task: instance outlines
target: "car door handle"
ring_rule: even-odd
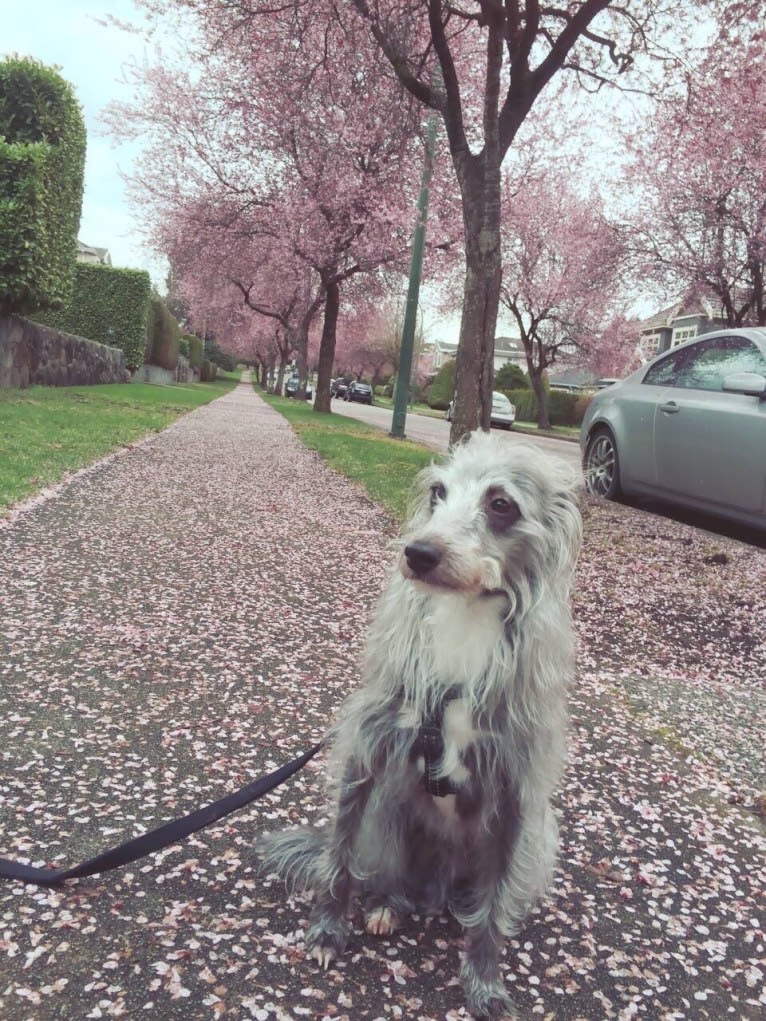
[[[677,414],[680,410],[679,406],[673,401],[670,401],[660,406],[660,410],[664,413],[669,414]]]

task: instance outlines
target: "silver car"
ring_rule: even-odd
[[[510,401],[505,394],[498,392],[492,392],[491,426],[504,427],[507,431],[512,428],[515,421],[516,413],[516,407]],[[451,421],[454,413],[454,398],[450,403],[445,414],[446,420]]]
[[[766,529],[766,328],[724,329],[699,336],[660,355],[628,377],[595,394],[584,418],[580,438],[586,487],[593,494],[616,500],[621,493],[651,496]]]

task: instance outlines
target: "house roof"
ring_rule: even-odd
[[[111,258],[107,248],[98,247],[85,244],[78,239],[77,246],[78,256],[85,256],[96,260],[105,265],[111,265]]]
[[[454,354],[457,350],[458,344],[452,342],[441,340],[437,340],[432,343],[434,348],[446,353],[450,353]]]
[[[702,316],[712,320],[718,317],[715,307],[715,301],[711,296],[700,291],[696,288],[692,288],[682,297],[671,305],[660,310],[640,323],[640,333],[648,333],[663,328],[669,328],[677,319]]]
[[[506,355],[507,356],[523,354],[523,348],[520,339],[506,336],[500,336],[495,338],[495,342],[494,351],[496,356]],[[445,353],[455,354],[458,347],[458,343],[441,340],[437,340],[433,342],[433,347]]]
[[[520,338],[504,336],[495,337],[495,344],[494,349],[495,355],[516,355],[523,354],[523,348]]]

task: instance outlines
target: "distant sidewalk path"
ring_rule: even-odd
[[[0,856],[68,866],[232,791],[313,745],[359,677],[368,616],[392,560],[393,522],[360,490],[304,448],[286,422],[244,380],[235,390],[180,419],[163,432],[80,473],[0,526]],[[763,1010],[763,839],[749,806],[759,769],[756,738],[761,733],[765,561],[758,551],[669,522],[648,521],[629,508],[590,503],[574,605],[581,639],[579,684],[572,695],[572,760],[560,793],[562,852],[553,892],[502,958],[507,985],[527,1017],[580,1021],[755,1021]],[[325,761],[321,755],[277,792],[179,845],[117,872],[47,890],[0,882],[0,1017],[5,1021],[151,1017],[166,1021],[466,1021],[459,983],[461,933],[448,918],[412,919],[398,936],[376,940],[355,927],[347,955],[325,974],[305,962],[302,944],[310,905],[256,875],[252,844],[258,831],[325,817]]]

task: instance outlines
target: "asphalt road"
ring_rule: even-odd
[[[449,441],[450,423],[444,418],[439,418],[413,413],[408,413],[405,426],[405,433],[407,438],[442,451],[447,451]],[[518,442],[520,438],[533,443],[564,459],[579,469],[580,465],[579,445],[575,442],[550,438],[513,430],[507,431],[496,429],[496,434],[507,438],[508,442]],[[366,405],[338,400],[332,400],[332,412],[357,419],[386,430],[390,431],[393,413],[391,409]]]

